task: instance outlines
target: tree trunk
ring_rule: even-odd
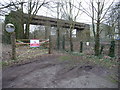
[[[57,48],[59,51],[60,47],[60,39],[59,30],[59,26],[57,29]]]
[[[99,53],[100,43],[99,34],[97,34],[95,38],[95,56],[99,56],[100,52]]]
[[[92,27],[93,31],[92,29],[93,33],[93,34],[95,38],[95,30],[94,19],[95,15],[94,17],[94,6],[92,1]]]
[[[24,15],[23,8],[23,2],[21,5],[21,16],[20,14],[21,18],[21,26],[20,24],[21,28],[20,32],[21,30],[21,33],[20,39],[23,39],[24,35],[24,17],[23,13]]]
[[[72,29],[70,29],[70,51],[73,52],[73,47],[72,36]]]
[[[25,35],[25,39],[29,39],[29,28],[30,24],[28,23],[26,24]]]
[[[23,39],[24,35],[24,24],[23,19],[24,18],[20,17],[21,19],[18,26],[17,27],[16,34],[16,38],[19,39]]]
[[[95,38],[95,56],[99,56],[100,52],[100,48],[99,50],[100,46],[100,35],[99,37],[100,33],[99,34],[100,30],[100,13],[101,15],[100,6],[100,2],[98,2],[98,6],[97,19],[97,28]]]
[[[109,55],[107,56],[114,57],[115,57],[115,41],[111,41],[111,43],[109,51]]]
[[[60,35],[59,28],[60,30],[59,24],[59,20],[58,22],[59,16],[59,12],[60,14],[59,9],[59,5],[60,5],[58,1],[57,6],[57,48],[59,51],[60,47]]]
[[[99,31],[99,24],[97,24],[97,35],[95,37],[95,56],[99,56],[100,52],[99,53],[100,49],[99,51],[100,46],[100,42]]]
[[[48,31],[48,26],[45,26],[45,39],[48,39],[48,34],[49,36]]]
[[[11,39],[12,49],[12,60],[16,60],[16,41],[15,37],[16,39],[15,33],[14,31],[11,35]]]
[[[49,34],[49,47],[48,51],[49,49],[48,54],[51,54],[51,47],[52,49],[51,44],[51,36]]]
[[[63,35],[62,47],[63,50],[65,50],[65,35]]]
[[[80,53],[84,52],[83,51],[83,42],[81,40],[80,45]]]
[[[104,47],[105,46],[101,45],[100,54],[100,56],[103,52]]]

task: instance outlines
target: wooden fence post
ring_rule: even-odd
[[[83,51],[83,42],[81,40],[80,45],[80,53],[84,52]]]
[[[51,36],[49,36],[49,49],[48,54],[51,54]]]
[[[100,54],[101,55],[103,51],[104,47],[105,46],[101,45]]]
[[[111,46],[110,44],[109,52],[108,56],[113,57],[115,57],[115,41],[111,41]]]
[[[62,47],[63,50],[65,50],[65,35],[63,35]]]
[[[11,33],[11,38],[12,50],[12,59],[15,60],[16,58],[16,41],[15,36],[15,32]]]

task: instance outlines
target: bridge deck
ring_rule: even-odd
[[[44,16],[35,15],[35,17],[34,15],[30,23],[34,25],[41,25],[55,27],[59,26],[60,27],[69,28],[73,26],[74,24],[74,27],[72,28],[79,30],[83,30],[90,25],[87,24],[78,22],[72,22],[68,20],[58,19]],[[28,14],[24,14],[24,17],[25,21],[27,20],[28,16]],[[18,15],[18,13],[14,11],[11,12],[15,14],[13,15]],[[25,23],[27,22],[23,22]]]
[[[58,19],[49,17],[41,16],[35,15],[37,16],[34,16],[31,22],[31,24],[36,25],[42,25],[46,26],[57,27],[57,25],[60,27],[69,28],[73,25],[72,24],[74,25],[74,29],[81,30],[83,30],[86,26],[87,25],[88,27],[88,24],[81,23],[77,22],[73,22],[71,23],[70,21],[66,20]],[[25,15],[25,18],[27,18],[27,15]]]

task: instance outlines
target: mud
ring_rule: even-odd
[[[34,62],[23,64],[11,66],[12,67],[3,68],[3,88],[117,88],[118,86],[118,84],[110,81],[107,77],[112,73],[112,72],[105,68],[101,66],[91,64],[91,63],[78,64],[70,65],[70,61],[61,61],[59,57],[63,55],[62,54],[60,55],[45,55],[41,57],[35,59]]]

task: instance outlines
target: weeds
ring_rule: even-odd
[[[107,58],[103,56],[95,57],[97,56],[87,56],[88,59],[96,64],[99,64],[103,66],[107,67],[111,69],[112,67],[116,67],[118,64],[119,63],[114,60],[110,60],[115,58]]]
[[[120,83],[119,78],[118,80],[118,76],[113,75],[109,75],[108,77],[107,75],[107,79],[114,83]]]
[[[41,55],[49,53],[48,52],[48,50],[46,49],[42,50],[40,50],[40,52],[36,54],[32,54],[36,51],[28,50],[22,54],[21,54],[16,57],[18,59],[14,60],[10,60],[12,59],[6,60],[4,60],[0,62],[0,66],[4,66],[2,67],[8,66],[13,64],[20,63],[25,61],[29,61],[29,59],[31,59]],[[39,52],[39,49],[38,50]],[[17,51],[17,53],[18,53],[18,52]]]
[[[70,60],[72,58],[68,55],[66,56],[60,56],[59,59],[63,61]]]
[[[62,50],[62,53],[66,53],[72,56],[83,56],[85,60],[83,62],[85,61],[89,61],[94,63],[95,64],[96,64],[112,69],[110,68],[114,67],[118,66],[119,62],[116,61],[115,58],[112,58],[108,56],[102,55],[98,56],[83,54],[85,53],[73,52],[63,52]],[[70,58],[70,56],[64,56],[60,59],[67,60],[71,59]]]

